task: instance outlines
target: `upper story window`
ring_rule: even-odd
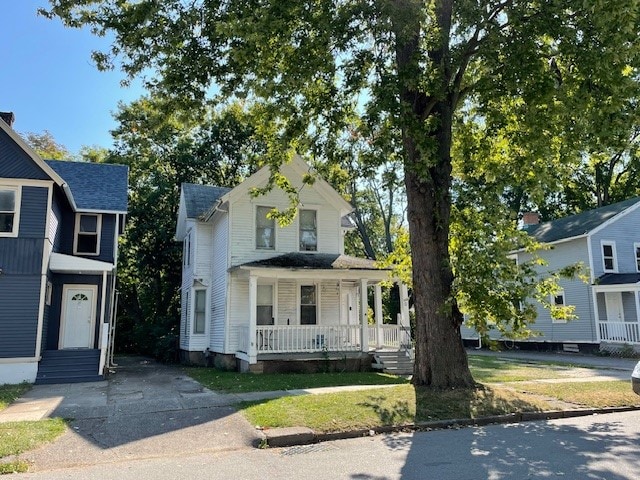
[[[257,206],[256,211],[256,249],[275,250],[275,220],[272,218],[267,218],[268,213],[272,210],[272,207]]]
[[[0,236],[6,236],[13,237],[18,235],[20,199],[20,191],[19,187],[0,186]]]
[[[184,239],[183,244],[183,266],[187,268],[190,264],[191,254],[191,233],[189,232]]]
[[[611,241],[602,241],[601,245],[602,247],[602,252],[603,268],[604,272],[617,272],[617,262],[616,253],[615,242]]]
[[[87,255],[99,255],[100,251],[100,246],[101,224],[102,216],[98,214],[87,214],[81,213],[76,215],[76,219],[74,245],[74,254]]]
[[[299,210],[299,231],[300,251],[317,251],[317,231],[316,210]]]

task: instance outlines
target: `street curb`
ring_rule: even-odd
[[[307,427],[297,427],[266,429],[260,431],[262,438],[257,444],[260,448],[271,447],[288,447],[318,443],[328,441],[365,437],[385,433],[417,431],[429,431],[447,429],[454,429],[495,424],[505,424],[578,417],[584,416],[635,411],[640,411],[640,406],[628,406],[626,407],[612,407],[597,409],[556,410],[541,412],[522,412],[510,414],[481,417],[474,419],[455,419],[413,423],[394,426],[386,426],[331,433],[317,433]]]

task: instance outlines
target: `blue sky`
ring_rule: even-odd
[[[90,55],[93,50],[106,50],[110,44],[106,39],[93,36],[89,31],[65,28],[59,20],[48,20],[37,15],[37,8],[49,6],[46,0],[10,0],[2,2],[3,18],[0,34],[0,111],[13,111],[16,117],[14,129],[20,132],[51,132],[55,139],[73,153],[77,153],[82,145],[109,147],[113,144],[109,131],[117,126],[111,114],[116,111],[119,100],[127,103],[143,95],[143,90],[138,86],[124,88],[119,84],[123,76],[119,71],[99,72],[92,62]]]

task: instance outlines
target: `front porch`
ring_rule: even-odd
[[[627,283],[631,276],[633,281],[637,279],[636,274],[610,274],[599,279],[599,284],[593,286],[594,307],[596,312],[597,338],[598,342],[603,343],[640,345],[640,283]]]

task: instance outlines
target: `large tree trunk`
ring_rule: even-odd
[[[453,274],[450,263],[449,242],[451,167],[450,151],[451,141],[451,106],[440,102],[433,111],[438,116],[439,124],[434,136],[438,146],[435,159],[422,159],[413,139],[406,135],[404,140],[408,166],[405,170],[405,179],[408,203],[408,215],[411,244],[416,320],[415,333],[416,357],[413,381],[415,385],[423,385],[438,388],[453,388],[469,387],[475,384],[468,368],[467,356],[462,343],[460,332],[462,316],[452,295]]]
[[[405,165],[405,174],[413,274],[413,286],[416,317],[415,334],[416,352],[413,383],[418,386],[422,385],[437,388],[461,388],[473,386],[474,382],[469,370],[466,353],[463,347],[460,332],[462,316],[452,295],[453,273],[450,263],[449,246],[451,163],[452,124],[455,92],[450,92],[451,70],[449,51],[449,39],[453,0],[443,0],[436,2],[434,18],[439,36],[438,44],[432,45],[429,54],[432,82],[427,93],[416,79],[422,77],[421,44],[421,16],[425,15],[422,2],[415,0],[396,0],[391,16],[396,44],[396,63],[398,72]]]

